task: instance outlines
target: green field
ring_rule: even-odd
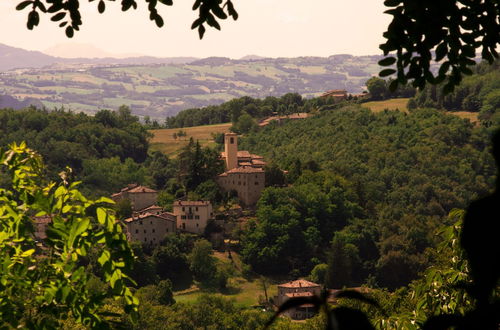
[[[222,124],[209,125],[183,128],[181,129],[186,132],[187,136],[180,138],[174,139],[173,134],[179,132],[180,128],[170,129],[159,129],[150,131],[153,135],[150,141],[151,146],[150,147],[152,151],[160,151],[171,157],[175,157],[180,149],[184,146],[188,144],[190,138],[192,137],[195,141],[198,140],[202,146],[211,146],[215,144],[212,137],[212,133],[227,133],[232,124],[230,123],[224,123]]]
[[[391,110],[399,110],[404,112],[408,112],[407,103],[410,98],[399,98],[395,99],[391,99],[379,101],[373,101],[367,102],[362,104],[362,106],[369,109],[374,112],[378,112],[382,111],[386,109]],[[478,112],[462,111],[450,111],[449,114],[455,115],[461,118],[470,120],[474,124],[479,124],[478,117]]]
[[[218,260],[218,262],[227,264],[232,263],[237,276],[230,278],[228,282],[228,286],[225,290],[219,291],[211,289],[202,289],[195,285],[186,290],[174,292],[174,299],[178,302],[190,303],[195,301],[201,294],[215,294],[227,298],[234,299],[235,303],[242,307],[251,307],[259,304],[259,297],[264,297],[265,295],[259,280],[257,279],[246,279],[241,276],[241,261],[236,253],[232,253],[233,261],[228,260],[226,253],[215,252],[214,255]],[[268,285],[267,290],[268,298],[277,295],[277,283],[270,279],[267,279]]]
[[[379,101],[373,101],[367,102],[362,104],[363,107],[368,108],[372,111],[376,113],[382,111],[386,109],[391,110],[399,110],[404,112],[408,111],[407,107],[407,103],[409,99],[410,98],[399,98],[395,99],[391,99]]]

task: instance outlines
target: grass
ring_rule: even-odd
[[[476,112],[462,111],[459,111],[455,112],[449,112],[447,113],[452,114],[464,119],[469,119],[471,123],[476,124],[480,123],[479,122],[478,115],[480,113]]]
[[[189,139],[192,137],[195,141],[198,140],[202,146],[212,146],[215,144],[212,139],[212,133],[227,133],[232,124],[230,123],[224,123],[222,124],[217,124],[182,128],[182,130],[186,132],[187,136],[180,138],[174,139],[172,134],[179,132],[180,128],[170,129],[164,129],[152,130],[150,131],[153,135],[150,141],[152,151],[160,151],[169,156],[173,156],[175,157],[180,149],[189,143]]]
[[[391,110],[398,110],[406,112],[408,111],[407,106],[408,98],[397,98],[395,99],[391,99],[379,101],[373,101],[361,104],[363,107],[368,108],[372,111],[376,113],[382,111],[386,109]],[[460,111],[449,111],[446,113],[457,116],[461,118],[470,120],[474,124],[479,124],[478,116],[478,112]]]
[[[236,253],[232,253],[234,267],[236,276],[229,279],[227,289],[221,291],[217,291],[212,289],[206,289],[200,288],[195,285],[186,290],[174,292],[174,299],[178,302],[191,303],[195,302],[197,298],[203,294],[213,294],[227,298],[234,299],[236,304],[242,307],[249,307],[259,305],[259,296],[265,296],[258,279],[246,279],[241,276],[241,261]],[[227,257],[227,253],[214,252],[214,256],[218,259],[219,263],[231,263],[231,260]],[[274,297],[277,293],[277,288],[276,284],[269,284],[267,290],[268,297]],[[268,283],[273,283],[269,279]]]
[[[410,98],[396,98],[394,99],[390,99],[379,101],[373,101],[367,102],[362,104],[363,107],[368,108],[375,113],[380,112],[386,109],[391,110],[399,110],[404,112],[408,111],[407,107],[407,103],[409,99]]]

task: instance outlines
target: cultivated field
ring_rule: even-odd
[[[363,105],[361,106],[368,108],[372,111],[374,112],[378,112],[382,111],[386,109],[391,110],[397,110],[404,111],[404,112],[408,111],[407,107],[407,103],[409,99],[410,98],[398,98],[394,99],[391,99],[379,101],[373,101],[361,104]]]
[[[215,144],[212,137],[212,133],[227,133],[232,124],[230,123],[222,123],[224,124],[207,125],[201,126],[170,129],[159,129],[150,131],[153,135],[150,141],[151,145],[151,150],[155,151],[158,150],[171,157],[175,157],[180,149],[184,146],[187,145],[191,137],[196,141],[197,139],[203,147]],[[185,131],[187,135],[180,138],[174,139],[174,133],[178,133],[180,130]]]
[[[396,99],[391,99],[379,101],[373,101],[361,104],[362,106],[369,109],[374,112],[378,112],[382,111],[386,109],[391,110],[398,110],[406,112],[408,111],[407,104],[409,98],[398,98]],[[468,119],[474,124],[479,124],[478,117],[478,112],[462,111],[449,111],[448,114],[456,115],[461,118]]]

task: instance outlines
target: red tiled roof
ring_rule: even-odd
[[[263,172],[263,169],[261,168],[257,168],[249,166],[241,166],[230,170],[226,172],[227,174],[234,173],[259,173]]]
[[[112,194],[112,197],[120,196],[121,194],[126,192],[129,193],[150,193],[154,192],[156,193],[157,191],[153,189],[137,184],[130,184],[126,187],[121,189],[119,193],[116,193]]]
[[[163,208],[157,205],[153,205],[149,206],[145,208],[138,211],[136,212],[145,212],[149,210],[162,210]]]
[[[278,285],[278,287],[293,288],[315,287],[319,287],[321,285],[305,280],[297,280]]]
[[[240,150],[242,151],[237,151],[237,157],[240,158],[251,158],[251,154],[247,151],[245,150]]]
[[[169,218],[169,217],[150,213],[139,214],[138,216],[125,219],[124,222],[125,222],[129,223],[134,221],[141,220],[151,217],[157,218],[163,220],[172,221],[176,221],[174,220]]]
[[[174,201],[173,205],[184,206],[193,206],[206,205],[210,205],[210,201],[186,201],[176,200],[178,201]]]

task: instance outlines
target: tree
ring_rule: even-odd
[[[207,241],[203,239],[197,241],[194,245],[191,253],[189,257],[190,264],[190,268],[194,275],[196,280],[207,283],[213,279],[216,274],[216,263],[215,259],[212,255],[212,245]]]
[[[463,0],[410,1],[394,0],[385,0],[384,5],[391,8],[384,13],[394,16],[384,35],[386,42],[379,46],[386,56],[393,51],[397,57],[389,56],[378,63],[383,66],[392,66],[396,63],[396,67],[382,70],[379,75],[384,77],[397,73],[397,77],[390,86],[390,90],[395,90],[399,84],[406,84],[410,79],[414,87],[423,88],[426,83],[435,84],[447,80],[444,89],[445,93],[451,92],[461,81],[463,74],[473,74],[468,66],[475,65],[476,50],[481,49],[482,58],[492,63],[498,56],[497,50],[500,40],[499,25],[498,21],[500,14],[500,3],[496,0],[469,1]],[[434,76],[430,64],[434,54],[435,62],[441,62],[438,74]]]
[[[64,319],[73,319],[82,324],[93,328],[103,325],[107,322],[102,309],[105,297],[124,298],[125,312],[137,312],[138,301],[126,284],[129,278],[126,274],[130,269],[134,256],[120,225],[116,220],[109,205],[113,202],[105,197],[94,201],[86,198],[76,189],[77,183],[68,183],[69,171],[61,173],[61,183],[47,182],[43,179],[43,164],[39,155],[21,143],[11,145],[9,150],[0,154],[0,164],[10,177],[10,188],[0,190],[0,257],[2,261],[0,265],[0,325],[4,328],[57,328]],[[109,283],[110,290],[104,295],[91,295],[86,288],[90,278],[83,265],[86,257],[92,248],[98,248],[98,261],[105,281]],[[41,250],[34,237],[35,229],[34,216],[45,216],[51,219],[46,231],[47,237],[43,243],[45,247]]]
[[[27,21],[27,27],[31,30],[40,23],[40,14],[53,14],[51,20],[59,23],[60,28],[65,28],[66,37],[72,38],[76,29],[77,32],[82,24],[82,19],[80,9],[80,0],[72,0],[68,1],[60,0],[49,0],[35,1],[27,0],[19,3],[16,8],[18,10],[30,9]],[[224,20],[231,16],[235,21],[238,17],[231,0],[222,1],[204,0],[196,0],[193,6],[194,11],[199,10],[199,17],[192,24],[191,29],[197,28],[200,38],[203,38],[206,29],[204,23],[219,30],[221,29],[217,19]],[[173,0],[146,0],[150,14],[150,20],[154,21],[158,27],[162,27],[164,23],[163,19],[156,8],[158,3],[169,6],[173,5]],[[127,11],[131,8],[136,9],[138,3],[134,0],[120,0],[122,11]],[[97,7],[99,13],[103,13],[106,8],[106,4],[104,0],[99,0]]]
[[[385,94],[387,94],[387,86],[385,81],[384,80],[377,77],[371,77],[366,83],[366,84],[368,91],[374,100],[379,100],[384,98]]]

